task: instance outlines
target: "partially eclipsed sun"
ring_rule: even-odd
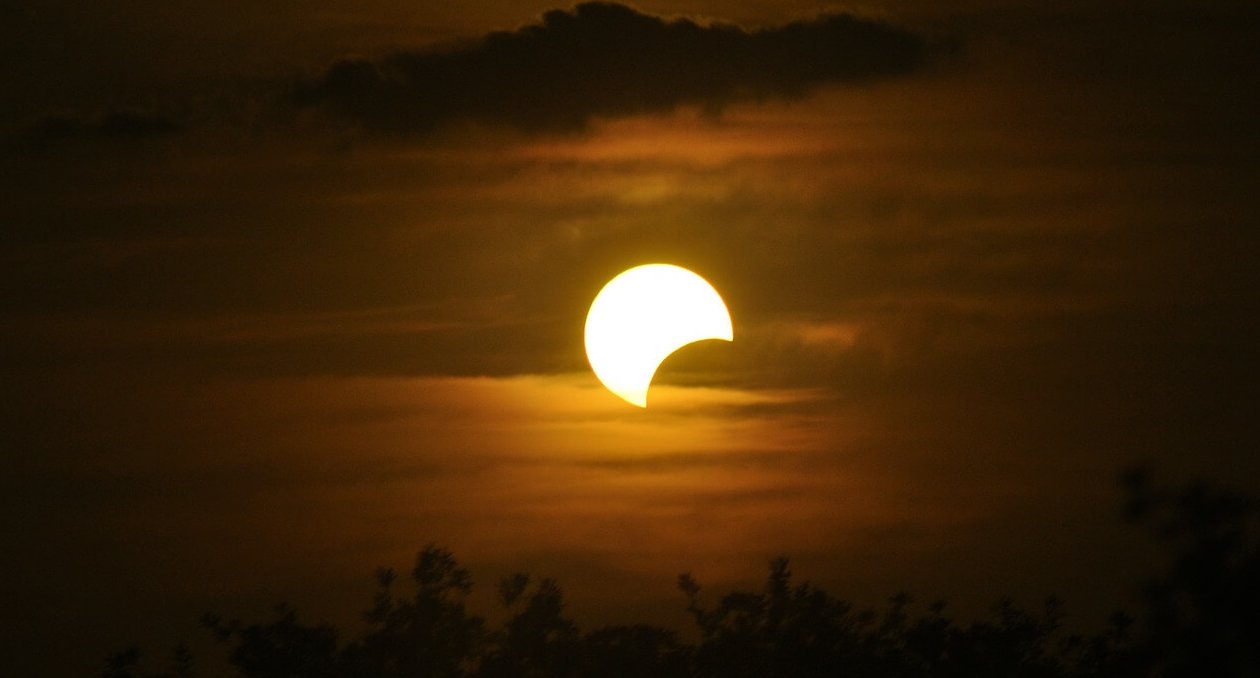
[[[710,283],[689,270],[669,264],[649,264],[632,268],[618,275],[606,284],[592,302],[585,325],[585,345],[588,359],[595,374],[610,391],[630,403],[642,407],[647,406],[647,393],[655,372],[664,360],[678,349],[693,342],[710,339],[733,340],[733,331],[730,315],[722,299]]]

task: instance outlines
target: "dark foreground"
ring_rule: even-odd
[[[506,622],[494,628],[464,607],[472,586],[469,574],[447,550],[430,545],[421,551],[404,594],[392,569],[378,571],[379,590],[365,616],[366,630],[351,639],[331,625],[304,623],[291,608],[281,607],[271,621],[249,623],[206,614],[204,624],[225,646],[237,674],[251,678],[414,677],[676,677],[739,676],[953,677],[1260,676],[1260,571],[1256,503],[1251,499],[1202,485],[1174,491],[1152,487],[1143,471],[1131,471],[1124,476],[1127,517],[1152,532],[1166,547],[1170,563],[1163,578],[1143,586],[1144,607],[1134,616],[1117,611],[1106,630],[1096,635],[1072,635],[1060,627],[1058,600],[1049,599],[1041,610],[1025,610],[1001,600],[987,620],[960,624],[946,616],[944,603],[916,607],[907,596],[894,597],[884,610],[861,610],[810,585],[793,583],[786,558],[773,561],[762,591],[736,591],[707,606],[698,583],[685,573],[678,581],[700,640],[686,643],[673,631],[648,625],[611,626],[584,632],[565,616],[562,594],[555,581],[518,574],[499,582],[499,599],[509,612]],[[141,652],[132,648],[108,658],[103,675],[108,678],[169,678],[200,675],[188,650],[178,647],[165,672],[142,671]]]

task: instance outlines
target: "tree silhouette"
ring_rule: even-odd
[[[396,574],[390,569],[378,570],[377,579],[380,589],[375,597],[374,606],[363,615],[369,628],[361,641],[347,649],[346,664],[356,669],[355,675],[445,678],[465,675],[476,662],[485,640],[484,620],[465,611],[464,599],[472,588],[471,577],[466,569],[459,566],[450,551],[429,544],[419,553],[411,578],[416,590],[410,599],[396,597],[391,590]]]
[[[138,672],[142,654],[139,648],[133,647],[112,654],[106,660],[105,667],[102,673],[103,678],[189,678],[193,675],[192,666],[192,654],[186,645],[180,644],[174,650],[168,671],[154,673]]]
[[[911,614],[912,599],[904,593],[890,598],[886,611],[865,610],[854,612],[851,605],[805,583],[793,586],[786,558],[773,561],[762,593],[737,592],[726,595],[715,609],[705,609],[699,602],[700,586],[687,574],[678,582],[689,600],[688,608],[702,631],[702,642],[696,653],[695,676],[833,676],[837,675],[906,677],[929,676],[1026,676],[1032,678],[1089,674],[1074,641],[1059,636],[1059,600],[1050,598],[1041,612],[1025,612],[1005,598],[994,607],[995,619],[961,627],[943,615],[945,603],[933,602],[924,613]],[[1106,646],[1105,639],[1091,638],[1090,647]]]
[[[1179,491],[1152,485],[1148,470],[1132,469],[1122,477],[1128,496],[1126,511],[1131,520],[1152,530],[1171,552],[1171,566],[1164,578],[1144,587],[1148,607],[1142,631],[1134,650],[1133,667],[1144,674],[1166,676],[1215,676],[1260,675],[1260,557],[1260,540],[1255,499],[1198,483]]]
[[[484,620],[466,613],[463,600],[472,588],[469,572],[458,565],[450,551],[431,545],[421,550],[411,576],[416,592],[408,598],[394,594],[396,575],[392,569],[381,569],[375,574],[379,588],[363,618],[368,626],[362,637],[338,648],[338,631],[330,625],[304,625],[298,622],[296,612],[286,606],[278,606],[276,620],[263,624],[244,625],[236,619],[225,624],[215,615],[206,615],[202,621],[221,641],[235,643],[229,659],[242,675],[254,678],[318,678],[348,676],[451,678],[468,675],[476,667],[485,641]]]
[[[263,624],[244,625],[236,619],[224,624],[214,615],[203,615],[203,624],[222,641],[235,640],[235,644],[229,659],[244,675],[259,678],[286,678],[295,677],[321,678],[341,675],[338,664],[337,629],[325,623],[308,627],[298,622],[297,612],[282,603],[276,607],[274,621]]]
[[[582,654],[578,675],[589,676],[603,676],[609,678],[634,678],[644,676],[653,676],[659,678],[681,678],[691,675],[692,648],[681,643],[675,632],[643,624],[624,626],[610,626],[599,629],[585,636],[581,649]]]
[[[677,580],[700,640],[684,643],[674,631],[643,624],[604,627],[584,634],[567,615],[558,583],[521,573],[502,578],[497,592],[508,617],[494,629],[466,609],[465,600],[472,589],[471,577],[449,551],[432,544],[421,549],[410,578],[414,593],[398,594],[394,570],[380,569],[376,575],[378,590],[364,616],[365,630],[345,642],[335,626],[302,623],[293,609],[281,604],[270,622],[249,624],[206,614],[203,625],[230,647],[229,661],[245,678],[450,678],[651,677],[655,678],[867,676],[885,678],[976,678],[1017,676],[1023,678],[1259,676],[1260,553],[1254,500],[1201,484],[1178,490],[1153,486],[1146,470],[1132,470],[1123,475],[1127,516],[1135,524],[1152,530],[1170,552],[1168,574],[1145,588],[1145,610],[1137,620],[1122,612],[1113,615],[1106,630],[1094,635],[1066,634],[1060,623],[1061,601],[1050,597],[1039,610],[1025,610],[1001,598],[988,618],[964,624],[947,617],[944,601],[918,608],[906,593],[892,597],[883,609],[858,609],[807,582],[794,582],[787,558],[774,559],[759,591],[731,591],[707,606],[699,583],[688,573]],[[111,655],[102,674],[106,678],[181,678],[192,675],[191,655],[181,646],[166,673],[139,673],[140,652],[133,648]]]
[[[504,580],[500,585],[501,600],[514,613],[499,631],[491,635],[492,648],[485,660],[479,675],[495,678],[535,678],[576,675],[578,668],[580,635],[576,625],[563,616],[564,603],[561,591],[553,580],[543,579],[526,595],[530,582],[529,575],[518,574]]]

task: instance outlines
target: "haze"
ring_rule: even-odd
[[[207,609],[254,616],[287,599],[314,617],[353,621],[379,564],[405,568],[425,542],[449,546],[485,585],[522,568],[560,581],[579,620],[681,622],[675,575],[688,570],[718,589],[758,580],[769,557],[790,555],[797,574],[863,601],[904,589],[979,610],[999,591],[1035,601],[1054,591],[1084,626],[1100,622],[1148,567],[1144,542],[1119,521],[1115,474],[1142,461],[1175,478],[1208,477],[1256,487],[1260,288],[1254,8],[1240,3],[1068,3],[1031,11],[1019,3],[973,2],[946,13],[933,3],[661,2],[579,8],[487,0],[435,8],[419,3],[128,3],[119,6],[10,2],[0,8],[4,92],[0,267],[5,625],[15,674],[97,671],[106,653],[136,642],[160,649],[201,634],[196,619]],[[686,348],[663,364],[646,413],[606,393],[585,365],[581,327],[590,300],[612,274],[654,260],[702,271],[729,304],[738,339]],[[553,47],[587,35],[606,36],[579,54]],[[802,50],[795,34],[855,51]],[[866,18],[853,24],[818,17],[849,8]]]

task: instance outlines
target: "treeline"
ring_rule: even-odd
[[[430,545],[421,551],[403,594],[394,570],[377,571],[379,589],[364,616],[364,631],[351,638],[329,624],[302,622],[294,610],[281,606],[271,621],[248,623],[206,614],[203,625],[228,647],[230,663],[246,678],[533,677],[802,677],[825,676],[896,678],[1011,676],[1024,678],[1174,676],[1260,676],[1260,563],[1254,502],[1244,496],[1201,485],[1175,490],[1153,487],[1144,472],[1125,474],[1127,517],[1152,531],[1168,549],[1170,566],[1165,577],[1144,587],[1144,609],[1135,617],[1116,612],[1106,630],[1093,636],[1067,633],[1060,623],[1060,602],[1053,598],[1034,611],[1000,600],[988,619],[963,623],[947,617],[944,603],[915,606],[907,595],[895,596],[882,610],[860,609],[810,584],[793,582],[787,559],[773,560],[761,591],[733,591],[708,606],[697,581],[682,574],[678,583],[699,638],[687,643],[674,631],[645,624],[609,626],[584,633],[566,614],[561,590],[555,581],[516,574],[500,581],[497,596],[508,612],[505,622],[493,627],[464,606],[473,585],[469,574],[449,551]],[[171,678],[197,675],[191,655],[180,647],[165,673],[140,672],[140,653],[132,648],[107,659],[104,678]]]

